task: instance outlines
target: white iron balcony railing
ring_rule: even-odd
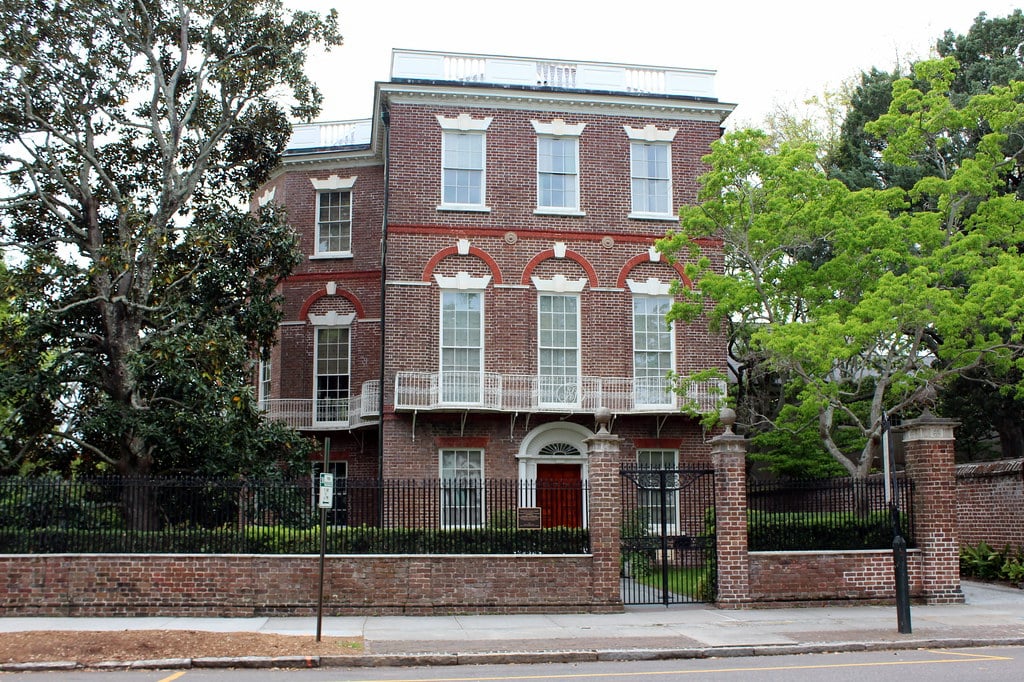
[[[347,399],[295,399],[289,398],[263,400],[260,404],[268,420],[277,420],[282,421],[292,428],[303,430],[349,430],[377,423],[379,419],[379,381],[374,380],[363,383],[361,394]]]
[[[600,407],[606,407],[616,414],[673,413],[685,407],[693,408],[702,413],[717,412],[726,394],[724,382],[715,380],[690,382],[685,396],[680,396],[671,390],[670,380],[662,377],[638,378],[582,377],[575,378],[471,372],[400,372],[396,375],[395,410],[432,411],[469,410],[509,412],[592,412]]]
[[[568,61],[472,54],[446,53],[395,49],[392,54],[391,80],[440,81],[507,86],[535,86],[575,90],[714,98],[714,70],[659,67],[579,61]]]

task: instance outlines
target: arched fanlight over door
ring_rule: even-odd
[[[568,443],[559,442],[550,443],[542,447],[538,452],[539,457],[582,457],[582,454],[578,448]]]

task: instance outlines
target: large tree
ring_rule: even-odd
[[[866,125],[886,112],[892,102],[892,85],[901,74],[873,71],[864,74],[851,100],[837,152],[829,156],[829,173],[854,189],[865,187],[900,187],[909,190],[924,176],[941,174],[958,165],[963,158],[970,158],[985,130],[970,131],[937,154],[917,157],[910,166],[887,163],[883,157],[888,140],[868,132]],[[1003,373],[998,367],[980,367],[945,386],[940,392],[940,407],[944,413],[965,422],[958,432],[958,453],[968,458],[985,457],[990,452],[993,432],[998,434],[998,447],[1004,457],[1019,457],[1024,451],[1024,400],[1014,397],[1011,387],[1021,379],[1015,372]],[[960,65],[950,85],[950,101],[956,109],[963,107],[974,95],[986,93],[992,87],[1024,79],[1024,13],[1018,10],[1004,17],[989,17],[982,12],[964,35],[947,30],[935,46],[939,56],[956,58]],[[1012,169],[1003,175],[1004,182],[998,191],[1024,196],[1024,166],[1019,158]],[[1023,123],[1010,135],[1005,154],[1012,157],[1014,140],[1024,131]]]
[[[795,400],[792,409],[783,411],[791,426],[813,414],[824,446],[851,475],[867,475],[876,455],[884,417],[916,410],[929,389],[986,365],[1020,370],[1024,330],[1024,267],[1019,250],[1024,241],[1024,211],[1017,197],[999,193],[1024,150],[1024,143],[1014,133],[1024,114],[1024,82],[972,97],[961,109],[954,107],[949,90],[957,69],[955,59],[917,63],[914,77],[895,81],[890,109],[866,129],[885,140],[883,161],[894,166],[940,169],[918,180],[909,191],[899,188],[853,190],[829,176],[813,144],[773,144],[771,138],[754,130],[731,133],[713,145],[699,205],[682,209],[680,228],[659,244],[671,254],[711,237],[723,240],[727,271],[717,275],[703,264],[689,268],[700,294],[713,302],[712,323],[743,325],[752,351],[763,355],[786,381],[786,394]],[[687,320],[701,309],[700,301],[677,305],[675,316]],[[980,141],[972,150],[964,150],[962,141],[972,136]],[[943,164],[953,148],[960,156],[957,165]]]
[[[0,11],[0,135],[3,188],[0,200],[0,242],[9,253],[9,288],[17,325],[6,325],[0,343],[7,356],[3,390],[21,405],[0,426],[6,445],[6,468],[24,467],[27,460],[106,464],[128,474],[175,471],[251,471],[289,458],[302,447],[295,434],[260,421],[248,386],[253,356],[271,345],[280,316],[274,297],[275,284],[297,263],[296,243],[282,216],[270,209],[249,213],[247,197],[276,165],[290,135],[289,118],[308,119],[317,112],[321,97],[302,69],[309,44],[339,45],[336,15],[284,11],[280,0],[1,0]]]

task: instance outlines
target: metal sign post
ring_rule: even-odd
[[[329,464],[330,437],[324,437],[323,469],[319,477],[319,485],[318,506],[320,510],[320,545],[319,568],[319,581],[317,610],[316,641],[321,642],[322,627],[323,595],[325,568],[327,510],[332,507],[334,495],[334,484],[333,475],[327,471]]]
[[[901,532],[895,465],[889,445],[890,425],[888,415],[883,413],[882,422],[883,465],[885,480],[885,494],[890,513],[893,536],[893,553],[898,632],[904,634],[912,633],[909,592],[909,584],[906,542]]]

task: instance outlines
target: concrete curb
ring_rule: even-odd
[[[431,666],[525,664],[723,658],[924,649],[939,648],[971,648],[995,646],[1024,646],[1024,637],[988,638],[945,638],[911,639],[894,641],[826,642],[799,644],[699,647],[695,648],[647,649],[641,647],[620,649],[504,652],[383,654],[315,656],[178,658],[131,661],[111,661],[86,664],[70,661],[12,663],[0,664],[0,672],[35,672],[76,670],[228,668],[245,669],[270,668],[383,667],[424,667]]]

